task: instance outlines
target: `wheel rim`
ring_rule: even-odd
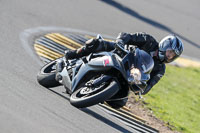
[[[83,98],[88,97],[97,93],[101,91],[106,87],[107,87],[107,84],[104,82],[100,84],[100,85],[95,87],[91,85],[87,85],[88,83],[88,82],[84,85],[86,86],[84,86],[80,89],[79,90],[77,94],[76,95],[77,98]],[[90,80],[89,82],[91,82]]]

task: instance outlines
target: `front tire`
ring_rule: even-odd
[[[78,89],[71,95],[70,99],[70,103],[74,106],[78,108],[82,108],[94,105],[102,102],[108,99],[118,92],[119,90],[119,86],[116,80],[112,79],[108,85],[104,86],[104,88],[101,88],[100,91],[98,91],[91,95],[82,95],[80,94],[83,89],[88,89],[83,86]]]
[[[60,83],[58,81],[57,82],[55,78],[56,74],[56,69],[55,71],[56,65],[56,60],[55,60],[51,62],[42,67],[41,69],[37,75],[37,80],[39,84],[47,88],[56,87],[60,85]]]

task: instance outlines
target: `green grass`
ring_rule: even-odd
[[[174,130],[176,130],[187,133],[195,133],[200,132],[200,68],[181,68],[173,66],[168,65],[166,71],[165,76],[160,80],[158,84],[154,86],[150,92],[146,95],[144,96],[146,104],[147,103],[149,104],[145,105],[152,110],[156,116],[157,117],[174,126]]]

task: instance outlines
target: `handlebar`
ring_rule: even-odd
[[[124,49],[123,45],[122,47],[123,44],[117,43],[115,43],[115,48],[120,51],[126,54],[130,53],[129,52],[128,50]]]

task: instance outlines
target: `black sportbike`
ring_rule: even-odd
[[[55,60],[43,66],[37,76],[38,83],[46,88],[62,85],[66,88],[66,92],[70,95],[70,102],[74,107],[82,108],[94,105],[105,101],[109,104],[114,107],[116,102],[121,99],[126,98],[130,89],[135,92],[142,92],[144,87],[146,86],[146,82],[150,79],[150,73],[153,68],[154,64],[152,57],[144,51],[127,45],[123,46],[117,43],[116,42],[114,51],[109,52],[105,52],[93,53],[88,56],[79,59],[67,60],[63,57]],[[58,61],[62,61],[62,69],[56,65]],[[104,39],[98,34],[97,39]]]

